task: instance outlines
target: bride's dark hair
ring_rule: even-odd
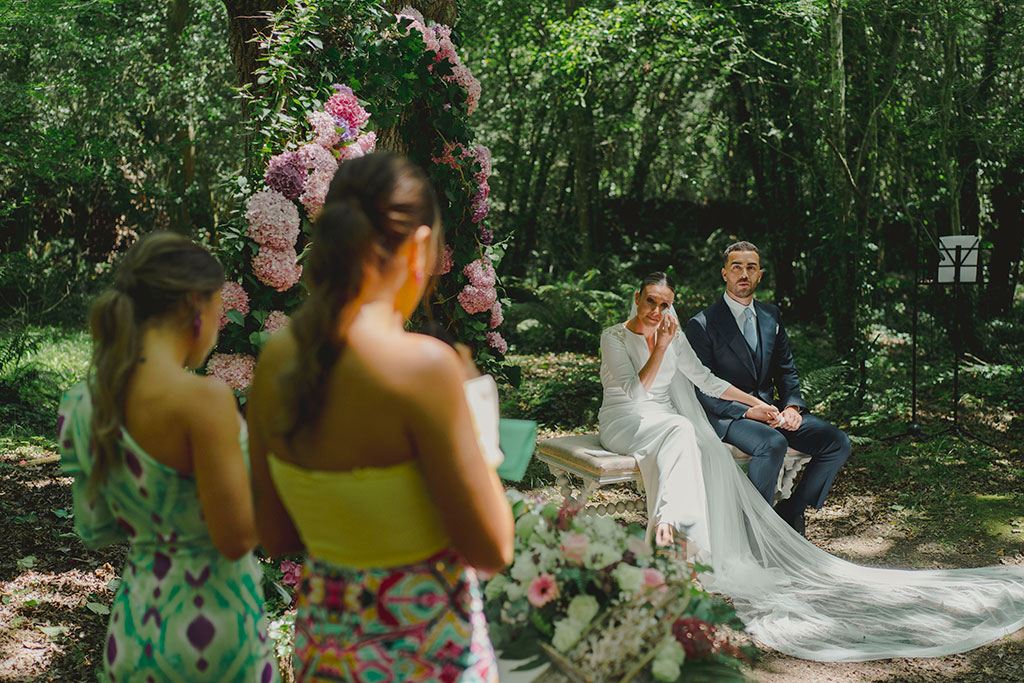
[[[656,271],[648,274],[642,279],[639,290],[642,294],[646,287],[653,285],[664,286],[666,287],[674,292],[675,286],[673,280],[664,272],[660,271]]]
[[[284,408],[280,428],[289,441],[317,423],[326,390],[326,382],[344,344],[336,330],[339,313],[358,295],[367,269],[378,267],[392,257],[401,244],[421,225],[431,226],[435,259],[443,242],[438,201],[425,173],[405,158],[388,152],[379,152],[342,163],[332,180],[322,212],[313,225],[312,241],[304,273],[309,292],[306,299],[293,316],[290,328],[300,350],[281,380]],[[432,279],[424,296],[428,296],[433,285]],[[437,273],[436,263],[427,271]]]

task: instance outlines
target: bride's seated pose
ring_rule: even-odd
[[[748,417],[778,424],[778,408],[735,388],[703,366],[684,334],[679,334],[672,286],[663,273],[653,273],[641,282],[630,319],[605,330],[601,338],[603,401],[599,417],[600,439],[606,449],[636,456],[648,497],[648,529],[660,544],[685,535],[687,556],[713,568],[700,576],[705,588],[730,597],[750,633],[767,646],[793,656],[822,661],[857,661],[894,657],[947,655],[979,646],[1024,627],[1024,567],[908,571],[859,567],[820,550],[780,517],[738,466],[711,426],[694,387],[709,397],[747,404]]]

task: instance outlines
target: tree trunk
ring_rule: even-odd
[[[229,47],[238,78],[239,86],[255,86],[255,73],[260,53],[258,38],[265,34],[268,26],[267,13],[279,11],[284,5],[284,0],[223,0],[227,12],[229,35]]]
[[[169,187],[175,200],[169,206],[169,217],[170,227],[173,231],[188,235],[193,230],[189,204],[186,195],[194,179],[195,161],[194,131],[190,122],[182,122],[172,136],[167,173]],[[190,0],[169,0],[167,6],[166,27],[167,31],[165,49],[168,62],[177,66],[181,62],[180,49],[180,40],[191,14]],[[172,105],[172,109],[177,112],[186,111],[183,96],[179,96]],[[176,67],[175,72],[181,70]]]
[[[1014,293],[1024,245],[1024,156],[1018,156],[1011,160],[1001,175],[1000,182],[992,189],[991,196],[995,226],[989,269],[989,277],[985,299],[991,316],[1006,315],[1011,311]]]

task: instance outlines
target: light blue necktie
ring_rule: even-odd
[[[756,329],[755,328],[753,311],[749,308],[745,308],[744,313],[745,319],[742,332],[747,344],[752,352],[756,351],[758,342]]]

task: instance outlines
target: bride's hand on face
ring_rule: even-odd
[[[663,319],[657,330],[656,348],[665,350],[671,342],[678,330],[679,324],[674,317],[666,315]]]

